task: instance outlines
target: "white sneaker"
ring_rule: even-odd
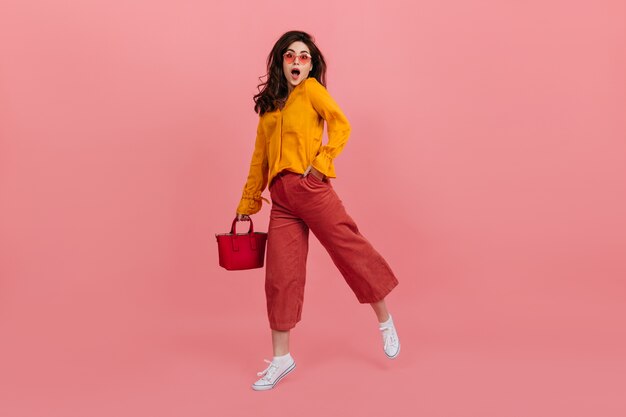
[[[400,342],[394,325],[392,321],[391,326],[379,328],[381,332],[383,340],[383,348],[385,353],[388,358],[393,359],[397,357],[400,352]]]
[[[270,365],[263,371],[256,375],[262,377],[252,385],[252,389],[257,391],[264,390],[271,390],[282,378],[295,369],[295,362],[291,357],[290,360],[285,363],[281,364],[266,360],[264,361]]]

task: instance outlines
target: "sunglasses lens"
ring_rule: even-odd
[[[299,61],[303,64],[308,64],[310,60],[310,56],[303,54],[299,56]]]
[[[283,56],[287,64],[290,64],[294,62],[295,58],[295,54],[288,52],[283,55]]]

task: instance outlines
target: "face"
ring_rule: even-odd
[[[313,67],[312,66],[311,52],[306,44],[300,41],[297,41],[290,44],[283,56],[283,69],[284,75],[287,79],[290,92],[304,80],[306,80]]]

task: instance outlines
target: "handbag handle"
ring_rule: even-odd
[[[232,223],[230,233],[236,236],[236,224],[239,220],[235,217]],[[253,223],[251,217],[250,220],[250,225],[249,229],[248,234],[250,234],[254,232],[253,227]]]

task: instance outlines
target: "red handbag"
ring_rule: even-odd
[[[243,270],[263,267],[267,234],[263,232],[254,232],[252,219],[250,219],[250,225],[248,233],[236,233],[236,227],[237,219],[236,216],[232,223],[230,233],[216,234],[219,258],[219,265],[228,270]]]

